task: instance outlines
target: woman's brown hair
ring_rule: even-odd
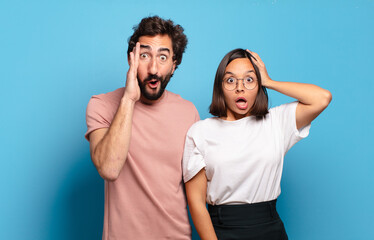
[[[268,96],[266,88],[262,86],[261,77],[258,67],[254,63],[252,58],[254,58],[250,53],[243,49],[237,49],[233,50],[226,54],[220,63],[217,70],[214,83],[213,92],[212,102],[210,106],[209,112],[213,115],[219,117],[227,117],[227,108],[225,103],[223,89],[222,90],[223,85],[222,82],[225,71],[228,64],[235,59],[240,58],[248,58],[252,64],[254,68],[258,83],[258,88],[257,95],[255,101],[253,105],[249,111],[252,116],[260,117],[264,117],[268,112]]]

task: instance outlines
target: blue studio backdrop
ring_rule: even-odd
[[[374,158],[370,152],[373,148],[374,122],[372,65],[374,52],[374,0],[329,1],[325,0],[293,1],[289,0],[169,1],[87,1],[25,1],[15,0],[0,2],[0,59],[0,108],[1,112],[0,137],[1,158],[0,239],[52,239],[56,240],[75,239],[100,239],[102,232],[104,197],[104,184],[90,160],[89,143],[84,139],[86,106],[92,95],[111,91],[124,85],[128,68],[126,57],[127,39],[132,33],[132,27],[144,17],[156,14],[173,20],[184,27],[190,41],[182,62],[167,88],[194,103],[203,119],[207,118],[215,72],[220,61],[227,52],[238,47],[251,49],[261,56],[274,80],[313,83],[329,90],[333,93],[333,102],[313,123],[309,137],[295,145],[286,156],[282,184],[282,193],[279,199],[279,211],[291,240],[334,239],[374,239],[373,203],[374,193]],[[271,107],[294,100],[269,90]],[[193,239],[199,239],[194,229]]]

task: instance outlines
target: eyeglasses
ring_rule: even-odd
[[[246,89],[251,90],[255,88],[257,84],[257,80],[256,80],[251,77],[239,78],[230,77],[228,78],[223,80],[223,84],[225,88],[226,89],[230,91],[234,90],[237,88],[239,80],[241,80],[243,81],[243,85]]]

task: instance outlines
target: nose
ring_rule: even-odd
[[[244,91],[244,80],[243,79],[238,79],[236,85],[236,92],[239,92]],[[241,80],[242,82],[239,81]]]
[[[154,58],[149,62],[148,69],[148,73],[151,74],[156,75],[158,72],[158,66],[157,62],[155,58]]]

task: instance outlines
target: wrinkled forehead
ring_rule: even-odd
[[[170,52],[171,55],[173,52],[172,43],[171,38],[167,35],[157,35],[155,36],[142,36],[139,38],[139,42],[141,46],[141,48],[146,49],[153,52],[166,51]]]

